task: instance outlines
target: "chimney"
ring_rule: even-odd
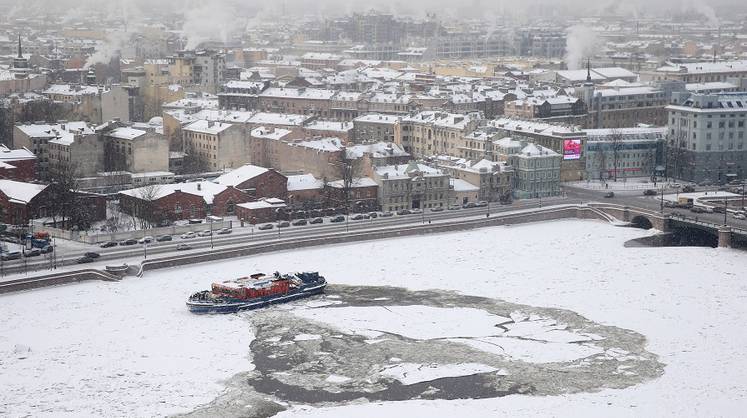
[[[214,122],[209,120],[210,121],[207,121],[208,128],[212,128],[214,126]]]

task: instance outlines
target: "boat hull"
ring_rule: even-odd
[[[272,304],[289,302],[295,300],[304,298],[323,293],[327,283],[322,281],[322,283],[310,284],[291,292],[280,295],[269,296],[248,300],[235,300],[223,302],[188,300],[186,304],[189,310],[193,313],[199,314],[220,313],[235,313],[244,310],[251,310],[266,307]]]

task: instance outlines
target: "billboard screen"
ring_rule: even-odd
[[[581,158],[581,147],[582,141],[579,139],[568,139],[564,140],[563,147],[563,160],[576,160]]]

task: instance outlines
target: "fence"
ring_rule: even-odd
[[[178,225],[174,225],[166,227],[153,228],[145,230],[120,231],[116,232],[91,234],[86,231],[72,231],[40,225],[34,225],[34,231],[44,231],[49,233],[52,237],[76,241],[88,244],[95,244],[110,241],[120,241],[130,239],[139,239],[147,235],[155,237],[161,235],[178,235],[190,232],[197,232],[210,229],[216,231],[222,228],[232,228],[232,221],[226,220],[209,223]]]

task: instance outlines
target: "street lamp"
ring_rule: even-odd
[[[724,197],[724,226],[728,225],[727,224],[727,220],[728,204],[728,197],[726,194]]]

